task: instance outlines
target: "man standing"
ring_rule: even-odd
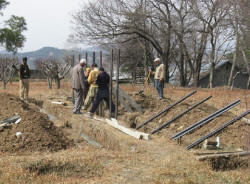
[[[160,58],[156,58],[154,61],[155,66],[156,64],[156,69],[154,73],[153,71],[154,77],[154,85],[157,90],[159,97],[160,100],[164,98],[163,91],[165,79],[165,65],[161,63]]]
[[[73,113],[76,114],[81,114],[81,110],[83,102],[83,95],[84,85],[85,77],[83,68],[86,64],[86,60],[85,59],[81,59],[79,63],[73,68],[72,79],[72,87],[74,95],[75,100],[74,103]]]
[[[89,85],[88,80],[85,80],[84,83],[85,87],[84,88],[84,102],[86,100],[87,96],[90,86],[90,83]],[[91,69],[90,68],[86,68],[85,73],[85,79],[88,79],[89,73],[90,75]]]
[[[90,116],[93,117],[94,113],[98,107],[98,106],[102,100],[105,100],[107,104],[108,108],[109,106],[109,86],[110,78],[109,74],[105,72],[103,67],[100,67],[99,70],[100,71],[96,81],[97,86],[98,84],[98,89],[95,100],[94,101],[93,105],[90,112]],[[112,112],[116,111],[115,110],[115,107],[112,101],[111,108]]]
[[[20,67],[19,74],[20,79],[19,83],[20,85],[20,98],[21,100],[25,100],[26,102],[28,101],[29,85],[30,72],[29,67],[27,64],[27,57],[24,57],[23,60],[23,62]]]
[[[88,92],[87,96],[84,102],[84,110],[87,110],[88,108],[94,100],[96,96],[98,88],[98,85],[96,83],[97,78],[99,74],[99,72],[97,64],[93,64],[92,66],[92,70],[89,75],[88,80],[89,85],[90,83],[90,88]]]

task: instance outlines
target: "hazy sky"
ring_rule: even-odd
[[[70,14],[77,9],[82,2],[87,0],[6,0],[10,3],[3,12],[4,12],[4,16],[0,20],[6,20],[12,15],[23,16],[27,22],[27,26],[28,30],[25,32],[26,40],[24,47],[21,51],[31,51],[39,49],[45,46],[51,46],[59,48],[69,48],[70,46],[66,42],[72,26],[71,22],[71,16]]]

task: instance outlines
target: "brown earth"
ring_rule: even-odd
[[[50,153],[44,152],[33,153],[28,155],[24,154],[14,154],[14,156],[4,153],[1,154],[0,165],[0,182],[7,183],[105,183],[117,183],[122,184],[127,183],[134,184],[143,183],[158,184],[162,183],[169,184],[179,183],[183,184],[214,183],[218,184],[233,183],[239,183],[246,184],[250,182],[249,169],[243,168],[228,169],[224,172],[211,170],[211,163],[197,161],[194,152],[202,152],[205,150],[199,149],[186,151],[185,146],[191,142],[193,138],[198,138],[202,134],[210,131],[234,116],[232,112],[226,114],[217,119],[209,125],[187,136],[183,136],[183,143],[179,146],[169,138],[181,127],[184,128],[230,103],[238,99],[243,101],[238,107],[233,109],[234,113],[238,114],[243,112],[249,108],[250,100],[248,91],[236,89],[232,91],[222,88],[215,89],[211,90],[207,89],[197,89],[198,93],[167,113],[140,130],[149,132],[158,126],[207,96],[212,95],[213,98],[183,117],[172,125],[153,136],[150,141],[140,140],[135,139],[117,130],[102,122],[96,121],[81,115],[72,115],[72,103],[67,100],[71,95],[70,84],[64,83],[61,90],[47,90],[47,84],[42,82],[35,82],[31,84],[31,97],[37,99],[31,102],[38,105],[42,102],[44,108],[50,113],[58,117],[58,120],[54,121],[55,126],[62,127],[65,134],[76,141],[76,146],[68,149]],[[192,91],[194,89],[184,88],[178,88],[167,85],[165,92],[167,99],[162,101],[157,100],[155,90],[152,89],[153,96],[149,97],[137,95],[141,86],[131,87],[129,84],[120,86],[129,93],[146,111],[144,114],[134,113],[131,114],[124,111],[121,105],[119,119],[125,126],[130,126],[132,121],[137,125],[143,121]],[[230,133],[223,133],[219,135],[224,149],[221,151],[233,151],[239,148],[245,149],[245,143],[229,138],[232,131],[232,135],[236,135],[233,125],[227,129]],[[82,140],[79,136],[81,131],[89,136],[103,145],[103,149],[94,147]],[[17,95],[17,83],[8,86],[7,92]],[[245,131],[249,133],[249,125],[245,125],[243,121],[239,121],[235,125],[245,127]],[[51,101],[61,101],[66,102],[66,106],[52,104]],[[28,105],[33,109],[33,104]],[[240,132],[238,138],[243,134]],[[244,129],[240,127],[240,131]]]
[[[20,123],[9,126],[1,129],[0,136],[0,151],[5,152],[15,152],[32,151],[57,151],[63,149],[65,149],[71,145],[70,141],[65,137],[60,129],[55,127],[53,123],[48,119],[47,115],[39,112],[39,108],[31,104],[28,104],[20,100],[16,97],[10,94],[0,93],[0,120],[10,117],[16,114],[20,115],[22,119]],[[16,132],[20,132],[23,134],[19,137],[16,137]]]

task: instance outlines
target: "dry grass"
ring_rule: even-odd
[[[67,150],[54,153],[40,152],[27,154],[1,154],[0,163],[0,183],[99,183],[132,183],[177,184],[198,184],[202,183],[209,184],[246,184],[250,183],[249,169],[240,169],[224,171],[213,171],[209,162],[198,162],[192,152],[187,152],[184,148],[169,140],[170,139],[160,135],[153,136],[153,140],[147,142],[142,140],[138,141],[124,135],[114,129],[110,129],[121,141],[116,143],[121,149],[117,150],[99,149],[94,148],[84,142],[79,143],[76,147]],[[207,103],[216,108],[220,108],[233,101],[238,99],[242,99],[242,104],[238,108],[236,113],[240,113],[250,108],[250,101],[249,92],[245,90],[235,90],[231,91],[225,88],[217,88],[212,90],[204,89],[199,89],[199,95],[192,96],[190,101],[194,103],[210,95],[214,97]],[[30,96],[41,101],[45,99],[50,100],[57,97],[70,96],[71,91],[69,82],[62,84],[62,89],[47,90],[47,84],[44,82],[36,82],[31,84]],[[84,118],[71,117],[66,121],[65,117],[71,114],[71,105],[61,108],[54,108],[58,115],[61,113],[60,121],[57,122],[58,126],[65,126],[65,123],[69,123],[74,128],[66,130],[71,134],[79,128],[79,120]],[[195,89],[186,89],[170,86],[166,86],[165,91],[166,97],[171,98],[173,101],[185,95]],[[14,83],[7,86],[7,92],[18,96],[18,84]],[[138,92],[142,86],[132,87],[128,85],[121,86],[128,91],[133,92]],[[90,122],[93,124],[93,131],[96,126],[102,127],[101,123]],[[102,140],[106,142],[111,140],[113,136],[105,136],[108,138]],[[154,96],[156,91],[152,89]],[[98,138],[98,132],[94,135]],[[1,94],[4,91],[0,90]]]

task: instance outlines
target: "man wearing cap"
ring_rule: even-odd
[[[20,66],[19,72],[20,82],[19,80],[20,88],[20,99],[23,100],[28,101],[29,85],[30,72],[29,67],[27,64],[27,57],[24,57],[23,60],[23,62]]]
[[[99,74],[97,78],[96,83],[98,85],[98,89],[95,100],[94,101],[93,105],[90,112],[90,117],[93,117],[95,111],[97,110],[98,106],[102,100],[105,100],[107,104],[107,107],[109,107],[109,87],[110,77],[108,73],[104,71],[104,69],[105,68],[101,67],[99,69]],[[112,101],[111,105],[111,109],[113,113],[115,111],[115,107]]]
[[[72,77],[72,87],[74,95],[75,101],[74,99],[74,104],[73,113],[76,114],[81,114],[81,110],[83,102],[83,97],[84,85],[85,77],[83,68],[86,64],[86,60],[85,59],[81,59],[79,63],[73,68]]]
[[[159,97],[159,99],[163,99],[164,98],[163,93],[164,84],[165,78],[165,66],[162,62],[161,64],[160,58],[156,58],[154,61],[155,66],[156,64],[156,69],[154,73],[153,71],[154,77],[154,85],[157,90]]]
[[[92,67],[92,69],[88,77],[88,83],[90,84],[90,88],[88,92],[88,94],[84,102],[84,110],[87,110],[88,108],[94,100],[96,96],[98,90],[98,86],[96,82],[97,78],[99,74],[99,70],[97,64],[93,64]]]

